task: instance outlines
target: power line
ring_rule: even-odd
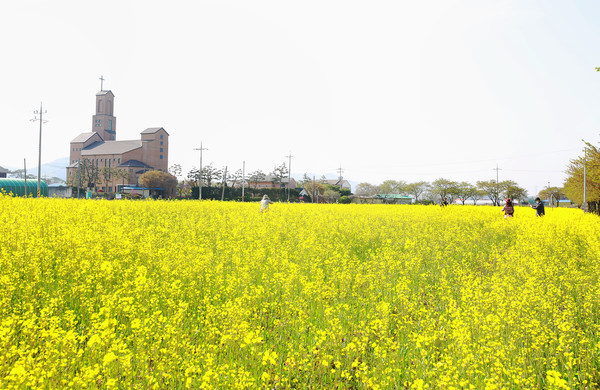
[[[528,170],[510,169],[503,169],[503,170],[515,172],[519,172],[536,173],[564,173],[563,171],[549,170]]]
[[[448,162],[448,161],[432,163],[421,163],[423,162],[405,164],[391,165],[386,165],[390,168],[406,168],[423,167],[436,166],[445,165],[443,166],[452,165],[468,164],[479,163],[483,163],[492,161],[520,159],[521,158],[538,156],[546,154],[565,152],[569,151],[580,150],[580,148],[569,148],[567,149],[563,149],[527,154],[516,155],[494,158],[482,159],[474,160],[452,161]],[[376,166],[372,166],[368,167],[363,166],[363,168],[380,170],[380,167]]]

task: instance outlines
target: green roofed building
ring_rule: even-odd
[[[412,197],[398,194],[377,194],[372,198],[380,200],[384,203],[408,204],[412,203]]]
[[[409,204],[414,203],[414,197],[397,194],[376,194],[372,195],[362,196],[353,195],[349,198],[351,198],[352,203],[360,203],[383,204]]]
[[[27,180],[27,182],[23,179],[0,178],[0,191],[7,194],[11,194],[14,196],[26,196],[37,197],[37,180]],[[42,196],[48,197],[48,187],[46,183],[42,181],[41,184],[40,191]]]

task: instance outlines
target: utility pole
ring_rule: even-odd
[[[502,169],[498,168],[498,164],[496,164],[496,168],[493,168],[493,170],[496,170],[496,176],[497,174],[496,183],[496,197],[499,202],[499,178],[498,171]],[[498,203],[497,205],[499,205]]]
[[[37,196],[40,197],[41,195],[41,153],[42,131],[42,127],[43,123],[49,122],[47,120],[43,120],[43,114],[47,112],[43,110],[41,102],[39,111],[34,111],[34,118],[30,120],[33,122],[38,121],[40,122],[39,135],[39,142],[38,165],[38,173],[37,192]],[[39,115],[39,118],[36,116]]]
[[[202,154],[203,150],[209,150],[205,148],[203,148],[201,141],[200,148],[194,148],[194,150],[199,150],[200,152],[200,162],[199,181],[199,195],[198,199],[201,200],[202,200]]]
[[[227,176],[227,166],[225,166],[224,174],[223,178],[222,189],[222,194],[221,201],[225,200],[224,199],[225,188],[226,184]]]
[[[584,164],[583,190],[583,207],[585,213],[587,211],[586,194],[586,175],[587,155],[587,149],[584,149]]]
[[[290,189],[291,181],[291,158],[295,156],[292,156],[291,154],[291,150],[289,154],[289,155],[284,157],[288,157],[289,161],[288,166],[288,189],[287,200],[288,204],[290,200],[290,195],[291,187]]]
[[[78,158],[77,175],[77,199],[81,198],[80,197],[81,178],[81,157]]]
[[[27,196],[27,171],[26,164],[26,160],[24,157],[24,174],[25,186],[25,190],[24,194],[26,198]]]
[[[496,180],[496,184],[498,187],[499,182],[499,178],[498,171],[502,169],[498,168],[498,164],[497,163],[496,168],[491,169],[494,170],[496,170],[497,177]]]
[[[245,182],[245,161],[243,161],[242,178],[242,202],[244,202],[244,198]]]

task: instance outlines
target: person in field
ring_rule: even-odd
[[[507,200],[506,198],[505,204],[502,209],[503,212],[504,210],[504,218],[512,218],[514,213],[514,206],[512,201],[509,197]]]
[[[540,217],[545,215],[545,210],[544,205],[540,198],[538,196],[535,200],[536,204],[530,206],[535,209],[536,209],[536,216]]]
[[[273,203],[270,199],[268,195],[265,194],[262,199],[261,202],[260,212],[263,213],[268,211],[269,207],[269,205]]]
[[[440,206],[444,207],[449,205],[448,204],[447,198],[443,198],[440,204]]]

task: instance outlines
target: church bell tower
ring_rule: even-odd
[[[109,90],[103,90],[103,77],[101,77],[101,90],[96,95],[95,115],[93,117],[92,132],[98,132],[104,141],[112,141],[116,140],[116,118],[113,114],[114,102],[114,94]]]

